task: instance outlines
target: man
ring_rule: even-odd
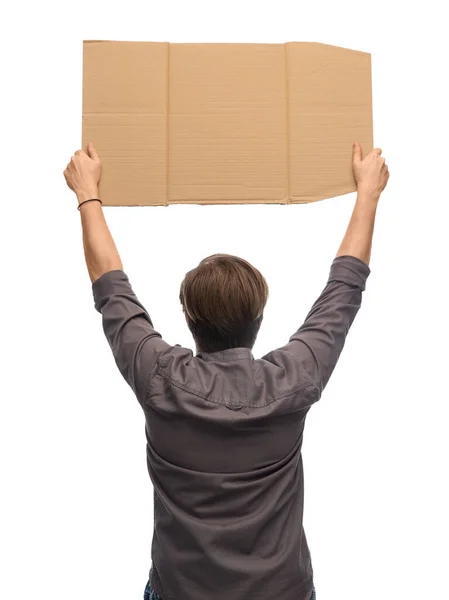
[[[311,406],[319,400],[339,358],[348,331],[358,311],[368,275],[374,224],[379,198],[390,176],[379,148],[363,158],[360,144],[353,144],[353,167],[358,194],[350,222],[331,269],[328,282],[303,324],[286,345],[255,361],[252,350],[263,316],[269,288],[259,271],[242,259],[226,255],[210,256],[187,274],[181,286],[180,298],[187,322],[195,340],[197,352],[167,344],[156,331],[149,316],[132,290],[97,198],[102,162],[91,143],[85,151],[76,152],[64,173],[69,186],[77,195],[80,210],[86,263],[93,286],[95,308],[102,314],[104,330],[118,367],[135,394],[145,413],[148,469],[154,488],[154,533],[150,577],[144,592],[144,600],[309,600],[315,598],[311,560],[303,526],[303,476],[301,450],[305,418]]]

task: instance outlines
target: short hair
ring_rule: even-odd
[[[199,350],[205,352],[215,352],[230,348],[245,347],[252,349],[256,339],[263,317],[263,313],[268,297],[268,287],[266,281],[260,272],[244,259],[226,254],[215,254],[202,260],[197,267],[186,274],[180,289],[180,301],[187,318],[187,323]]]

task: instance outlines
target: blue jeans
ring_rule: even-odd
[[[150,584],[150,580],[149,580],[146,585],[144,593],[144,600],[162,600],[162,598],[153,590],[152,589]],[[310,600],[316,600],[316,592],[314,587],[312,593]]]

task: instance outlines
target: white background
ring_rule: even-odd
[[[82,251],[80,221],[74,196],[66,189],[62,173],[81,136],[82,39],[253,42],[316,41],[372,52],[375,144],[382,147],[392,174],[378,213],[370,277],[364,301],[339,364],[320,403],[309,413],[304,444],[306,489],[305,526],[312,554],[318,600],[449,599],[448,443],[448,349],[447,243],[448,191],[447,48],[442,3],[365,2],[260,2],[192,3],[82,0],[52,4],[47,2],[10,3],[1,16],[1,253],[0,566],[0,599],[93,600],[141,600],[149,569],[152,531],[152,490],[146,469],[143,412],[115,366],[95,309]],[[270,298],[254,354],[258,356],[283,343],[296,330],[323,286],[356,199],[351,195],[310,205],[141,208],[105,208],[105,214],[136,293],[148,309],[156,327],[169,343],[193,346],[178,303],[178,287],[186,271],[214,252],[242,255],[262,271],[270,285]]]

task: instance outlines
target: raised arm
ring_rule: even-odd
[[[389,179],[389,171],[380,149],[375,149],[363,159],[361,146],[356,142],[353,147],[353,168],[354,176],[357,186],[357,199],[346,233],[336,256],[352,256],[369,265],[370,261],[375,219],[379,198]]]
[[[347,334],[361,305],[362,295],[370,271],[369,265],[376,212],[381,193],[385,187],[389,177],[388,169],[379,149],[375,149],[363,159],[360,144],[354,144],[353,153],[353,163],[354,175],[357,185],[357,199],[348,227],[335,259],[332,264],[328,281],[326,286],[308,314],[304,323],[290,339],[287,345],[272,352],[268,356],[271,361],[284,366],[290,366],[284,372],[299,373],[295,365],[300,364],[321,392],[326,385],[335,367],[344,345]]]
[[[89,143],[86,152],[79,150],[73,156],[64,173],[68,185],[76,195],[81,215],[84,251],[87,268],[92,283],[98,279],[105,273],[112,270],[119,270],[123,268],[119,254],[105,219],[101,203],[96,201],[90,202],[85,202],[86,200],[99,199],[99,192],[98,188],[101,176],[101,160],[93,145]]]
[[[107,225],[101,203],[97,201],[85,202],[87,200],[99,198],[98,187],[101,175],[101,161],[92,144],[88,144],[87,152],[80,150],[76,152],[64,173],[68,185],[76,194],[81,215],[81,219],[85,259],[92,286],[96,310],[102,314],[104,331],[119,370],[134,392],[141,405],[145,400],[149,377],[156,364],[158,356],[170,347],[154,329],[149,315],[137,298],[123,269],[122,263],[114,241]]]

